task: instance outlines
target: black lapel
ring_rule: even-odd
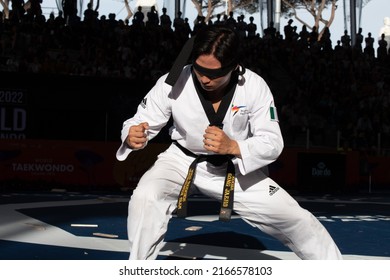
[[[211,125],[217,126],[222,128],[223,124],[223,120],[229,108],[229,106],[233,98],[234,93],[237,85],[237,77],[233,71],[231,81],[227,87],[227,92],[223,97],[216,113],[214,109],[211,101],[207,100],[202,93],[201,87],[197,78],[192,70],[192,75],[194,83],[196,90],[205,112]]]

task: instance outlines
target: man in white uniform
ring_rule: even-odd
[[[192,63],[180,69],[177,81],[168,83],[167,75],[162,76],[141,102],[135,115],[124,122],[121,138],[122,144],[117,152],[117,160],[125,160],[131,151],[142,149],[166,124],[172,115],[173,125],[170,131],[173,142],[167,150],[160,154],[156,162],[142,177],[132,195],[129,203],[128,224],[128,235],[130,243],[130,259],[155,259],[164,244],[164,238],[170,218],[176,209],[178,216],[185,216],[186,200],[190,192],[196,190],[221,202],[220,220],[229,220],[232,209],[247,222],[279,240],[293,251],[302,259],[341,259],[340,252],[330,235],[323,226],[311,213],[304,209],[281,187],[264,173],[262,169],[277,159],[283,148],[283,140],[278,121],[272,93],[263,79],[251,70],[245,69],[239,64],[239,38],[230,28],[211,26],[202,29],[196,36],[192,49]]]

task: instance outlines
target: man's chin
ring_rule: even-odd
[[[206,87],[202,86],[202,89],[208,92],[211,92],[215,90],[214,88],[210,87]]]

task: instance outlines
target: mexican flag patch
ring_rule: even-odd
[[[273,106],[273,103],[270,107],[269,111],[270,113],[270,119],[271,121],[275,121],[277,122],[279,121],[277,113],[277,110],[275,106]]]

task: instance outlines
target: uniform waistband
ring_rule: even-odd
[[[184,147],[176,141],[173,142],[182,152],[188,156],[195,158],[198,158],[198,162],[206,161],[216,166],[220,166],[225,163],[226,163],[234,157],[231,155],[214,155],[200,154],[196,154]]]
[[[197,155],[179,144],[177,141],[172,142],[184,153],[189,156],[194,158],[194,160],[191,164],[188,171],[186,178],[182,186],[179,196],[177,206],[177,217],[185,217],[187,214],[187,207],[189,190],[193,183],[195,175],[196,169],[197,164],[202,161],[206,161],[216,166],[219,166],[225,163],[227,163],[225,180],[224,185],[222,197],[220,213],[219,218],[222,221],[229,221],[233,210],[234,195],[235,175],[235,168],[232,160],[232,155]]]

